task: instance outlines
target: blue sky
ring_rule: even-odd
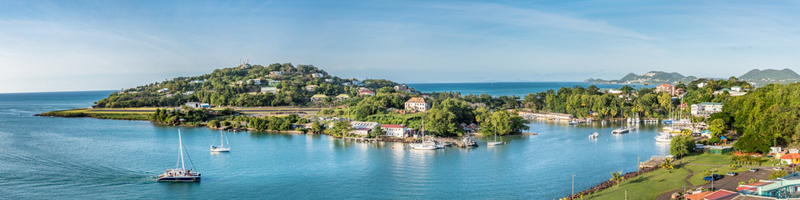
[[[247,59],[254,64],[285,63],[312,64],[340,77],[385,78],[407,83],[436,82],[580,81],[587,78],[617,79],[630,72],[641,73],[652,70],[673,71],[686,75],[720,77],[738,76],[754,68],[800,69],[800,1],[475,1],[113,1],[0,1],[0,92],[71,91],[127,88],[179,76],[193,76],[207,73],[217,68],[232,67]]]

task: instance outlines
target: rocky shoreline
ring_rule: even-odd
[[[610,181],[605,181],[601,183],[596,186],[591,188],[569,196],[562,198],[565,199],[581,199],[582,196],[584,196],[596,193],[605,189],[616,186],[615,182],[608,180]],[[638,173],[636,172],[630,172],[623,175],[623,180],[625,180],[633,178],[639,175],[657,170],[659,168],[642,168]]]

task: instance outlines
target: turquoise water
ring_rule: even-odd
[[[400,143],[383,143],[373,144],[346,142],[323,135],[310,135],[248,132],[228,133],[233,152],[224,154],[211,154],[208,146],[219,139],[219,132],[201,128],[181,128],[185,144],[195,166],[204,175],[201,183],[161,183],[154,180],[165,168],[174,167],[177,159],[177,127],[158,126],[148,122],[75,118],[35,117],[31,115],[46,111],[90,106],[96,100],[106,96],[110,92],[66,92],[59,93],[0,94],[0,199],[173,199],[177,198],[224,199],[256,198],[261,199],[552,199],[570,194],[571,175],[576,174],[575,191],[586,189],[608,179],[613,171],[636,171],[637,157],[646,158],[667,153],[667,146],[657,146],[653,138],[657,133],[654,127],[645,127],[640,131],[619,136],[611,136],[611,126],[574,126],[540,123],[531,123],[532,131],[540,135],[502,137],[507,145],[489,148],[484,143],[476,149],[449,148],[433,151],[415,151]],[[599,140],[591,140],[586,137],[594,131],[600,132]]]
[[[591,85],[594,85],[601,89],[619,89],[624,85],[616,84],[598,84],[582,82],[498,82],[496,83],[413,83],[408,85],[418,91],[425,92],[444,92],[448,91],[459,92],[463,95],[470,94],[480,94],[485,93],[493,96],[508,95],[513,95],[523,97],[530,93],[535,93],[547,91],[549,89],[557,90],[562,87],[568,87],[581,86],[585,88]],[[647,87],[649,86],[637,85],[631,85],[635,87]]]

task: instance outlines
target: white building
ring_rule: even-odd
[[[164,93],[169,91],[169,89],[167,88],[164,88],[160,89],[156,92],[160,93]]]
[[[312,76],[314,78],[319,78],[323,77],[323,74],[321,73],[313,73]]]
[[[742,92],[742,88],[739,86],[734,86],[730,88],[730,91],[741,92]]]
[[[424,112],[430,109],[431,105],[428,101],[427,103],[424,98],[418,97],[412,97],[411,99],[406,102],[405,103],[405,109],[409,111],[418,112]]]
[[[187,107],[194,108],[209,108],[210,106],[211,105],[207,103],[195,102],[188,102],[185,104]]]
[[[267,93],[267,92],[275,94],[279,92],[280,91],[276,88],[278,87],[261,87],[260,90],[261,93]]]
[[[707,117],[715,113],[721,112],[722,110],[723,105],[721,103],[703,102],[704,103],[697,104],[693,104],[691,107],[691,114],[694,116],[702,116]]]
[[[606,92],[609,94],[622,94],[622,90],[612,89],[610,89]]]
[[[250,82],[251,82],[256,85],[261,85],[262,81],[261,83],[261,79],[251,79],[247,81]]]
[[[383,124],[385,125],[381,125],[381,129],[385,131],[386,132],[386,136],[391,137],[401,137],[401,138],[405,137],[405,132],[406,134],[407,130],[406,126],[402,125],[390,124]]]
[[[702,88],[707,85],[706,82],[700,82],[702,83],[698,83],[697,86],[698,88]]]

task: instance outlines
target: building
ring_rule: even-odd
[[[271,71],[270,74],[272,76],[280,76],[284,75],[284,72],[282,71]]]
[[[789,164],[800,164],[800,154],[796,153],[787,153],[789,154],[785,154],[780,157],[781,163]]]
[[[315,90],[318,86],[316,85],[309,85],[305,86],[306,91],[310,92],[314,92]]]
[[[614,89],[610,89],[606,92],[609,94],[622,94],[623,91],[622,90]]]
[[[349,133],[359,135],[364,136],[365,136],[372,132],[372,128],[373,129],[380,124],[373,122],[369,122],[353,121],[352,120],[351,125],[354,130]]]
[[[734,86],[730,88],[730,91],[741,92],[742,92],[742,88],[739,86]]]
[[[375,92],[370,90],[361,90],[363,91],[359,91],[359,96],[374,96],[375,94]]]
[[[313,73],[312,76],[314,78],[319,78],[323,77],[323,74],[321,73]]]
[[[424,112],[430,109],[431,105],[430,103],[425,101],[425,99],[420,97],[412,97],[412,98],[405,102],[405,110],[416,112]]]
[[[693,194],[688,194],[683,197],[687,200],[704,200],[704,198],[705,196],[710,194],[714,192],[712,191],[704,191],[706,192],[701,192]]]
[[[401,91],[404,92],[410,92],[410,91],[409,87],[405,84],[400,85],[394,86],[394,89],[399,92]]]
[[[316,94],[311,97],[311,101],[314,103],[318,103],[324,101],[327,96],[323,94]]]
[[[655,92],[660,93],[667,93],[671,95],[674,95],[675,90],[675,86],[667,84],[664,84],[656,86],[656,88]]]
[[[702,83],[698,83],[697,86],[698,88],[702,88],[708,84],[705,82],[700,82]]]
[[[268,85],[271,86],[276,86],[282,81],[276,80],[270,80],[272,79],[268,80]]]
[[[383,124],[385,125],[381,125],[381,129],[385,131],[386,132],[386,136],[391,137],[398,137],[402,138],[406,136],[407,129],[405,125],[387,124]]]
[[[251,82],[255,85],[261,85],[262,83],[261,79],[252,79],[248,80],[248,82]]]
[[[270,93],[277,94],[279,91],[280,90],[276,88],[278,87],[274,87],[269,86],[265,87],[260,87],[260,93]]]
[[[191,108],[209,108],[211,107],[210,104],[206,103],[196,102],[188,102],[184,105]]]
[[[167,88],[163,88],[156,91],[159,93],[164,93],[169,91],[169,89]]]
[[[336,100],[341,101],[349,99],[349,95],[345,94],[340,94],[336,96]]]
[[[691,114],[694,116],[701,116],[708,117],[713,114],[716,113],[721,112],[722,110],[723,105],[721,103],[703,102],[704,103],[697,104],[693,104],[691,107]]]

